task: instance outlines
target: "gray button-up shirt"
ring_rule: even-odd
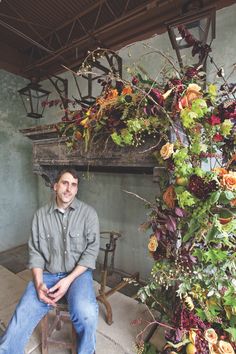
[[[98,217],[96,211],[90,206],[75,198],[64,214],[58,208],[55,201],[39,209],[35,214],[33,219],[31,236],[29,242],[29,268],[41,268],[51,273],[66,272],[71,272],[78,264],[89,268],[94,269],[96,260],[99,250],[99,239],[100,237]]]

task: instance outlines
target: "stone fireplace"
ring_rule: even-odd
[[[66,137],[59,137],[55,125],[44,125],[20,130],[22,134],[33,141],[33,172],[43,177],[47,185],[51,186],[58,171],[68,166],[76,169],[80,171],[109,172],[118,173],[153,174],[154,178],[154,182],[157,182],[162,168],[156,166],[156,161],[150,152],[155,144],[154,140],[150,139],[143,145],[137,148],[129,147],[121,147],[117,146],[110,140],[104,143],[99,141],[93,142],[92,146],[85,152],[83,142],[80,142],[75,150],[69,151],[66,145]]]

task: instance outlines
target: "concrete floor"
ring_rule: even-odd
[[[143,329],[143,324],[134,326],[131,323],[141,318],[151,322],[150,315],[144,305],[140,304],[134,299],[130,297],[135,295],[137,288],[130,286],[123,289],[129,296],[116,291],[109,299],[112,309],[114,322],[110,327],[105,320],[105,310],[103,305],[99,303],[99,319],[97,333],[97,343],[96,354],[132,354],[136,353],[135,346],[136,335]],[[0,300],[0,332],[6,326],[23,291],[28,281],[31,277],[31,273],[26,269],[27,255],[27,247],[24,245],[17,248],[0,254],[0,281],[1,285]],[[41,354],[41,339],[40,326],[38,326],[30,339],[26,349],[25,354]],[[69,354],[70,351],[50,349],[49,354]],[[109,281],[108,285],[114,285],[120,278],[113,275]],[[65,324],[64,331],[60,333],[60,336],[68,335],[69,330]],[[96,293],[98,294],[99,284],[96,280],[94,283]],[[100,275],[98,270],[94,275],[99,281]]]

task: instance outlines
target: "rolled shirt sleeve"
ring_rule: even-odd
[[[28,265],[29,269],[35,268],[39,268],[44,269],[45,267],[45,260],[39,248],[39,233],[38,220],[38,216],[37,212],[34,216],[32,223],[31,235],[28,243],[29,253],[29,260]]]
[[[99,220],[96,211],[92,208],[90,207],[88,211],[87,216],[85,222],[85,229],[84,231],[86,239],[86,247],[80,258],[77,264],[91,269],[95,269],[96,265],[96,260],[98,255],[100,242],[100,233]]]

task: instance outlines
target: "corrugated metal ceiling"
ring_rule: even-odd
[[[0,0],[0,67],[27,77],[37,74],[44,75],[44,73],[55,74],[62,71],[61,64],[71,67],[79,66],[86,52],[100,46],[116,49],[124,45],[141,38],[146,38],[152,34],[166,31],[165,22],[180,15],[183,4],[191,0],[66,0]],[[232,0],[198,0],[205,7],[214,6],[220,8],[236,2]]]

